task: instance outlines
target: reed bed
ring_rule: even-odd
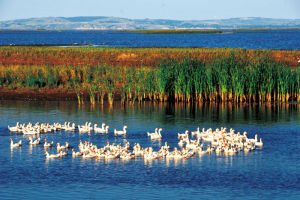
[[[206,49],[149,49],[156,53],[165,51],[181,55],[177,57],[170,56],[165,59],[159,59],[149,65],[127,66],[119,63],[109,64],[105,62],[92,65],[81,63],[75,65],[55,63],[35,65],[19,64],[10,65],[1,59],[0,72],[0,86],[4,88],[19,89],[25,88],[30,89],[42,89],[46,88],[59,89],[66,89],[74,91],[79,104],[84,103],[83,93],[88,93],[91,104],[102,104],[106,99],[112,105],[117,93],[120,97],[122,102],[131,102],[154,101],[163,102],[167,101],[178,102],[227,102],[242,103],[265,102],[300,102],[300,69],[292,68],[284,62],[280,62],[271,56],[272,52],[258,51],[238,50],[215,50],[215,55],[211,57],[206,57],[198,53],[200,59],[190,52],[213,51]],[[0,56],[7,58],[16,55],[15,60],[21,59],[26,60],[31,56],[31,60],[38,59],[48,54],[70,59],[77,59],[73,52],[96,52],[113,54],[120,53],[120,49],[75,49],[41,48],[17,47],[24,50],[18,55],[17,51],[13,51],[7,47],[8,51],[4,51],[5,47],[1,47]],[[121,53],[128,50],[127,54],[140,54],[151,55],[144,49],[122,49]],[[68,58],[66,52],[74,56]],[[85,59],[85,53],[80,57]],[[34,50],[37,54],[31,54]],[[256,51],[256,56],[252,55]]]

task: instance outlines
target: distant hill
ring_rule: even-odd
[[[98,30],[99,29],[224,29],[247,28],[288,28],[295,27],[300,28],[300,19],[284,19],[262,18],[256,17],[223,19],[207,20],[178,20],[156,19],[132,19],[112,17],[106,17],[100,16],[98,17],[55,17],[37,18],[23,19],[4,21],[0,21],[0,29],[46,29],[55,30],[59,29],[68,30],[72,30],[77,29],[82,30],[87,29],[89,30],[94,29]]]

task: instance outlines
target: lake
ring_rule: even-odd
[[[66,46],[76,43],[80,45],[86,45],[91,44],[96,47],[98,46],[103,47],[195,47],[218,48],[234,48],[257,49],[291,49],[300,50],[300,30],[266,30],[264,31],[225,31],[220,34],[141,34],[132,32],[100,31],[0,31],[0,45],[43,45]]]
[[[110,199],[300,199],[300,163],[299,159],[300,145],[300,105],[294,104],[287,104],[273,105],[269,104],[255,105],[208,104],[196,105],[154,103],[130,104],[125,106],[116,101],[113,107],[107,105],[91,107],[88,103],[79,107],[76,102],[60,101],[46,102],[6,101],[0,101],[0,193],[1,199]],[[111,126],[109,134],[69,132],[59,131],[55,133],[41,134],[41,139],[63,143],[67,141],[77,149],[80,140],[91,142],[99,147],[104,146],[106,142],[123,144],[125,137],[132,145],[137,142],[143,147],[151,146],[156,150],[167,141],[171,148],[178,147],[177,133],[181,133],[186,130],[195,131],[197,127],[214,129],[223,127],[232,128],[242,133],[247,130],[249,138],[253,138],[256,133],[263,138],[264,146],[248,153],[240,152],[234,155],[210,153],[181,160],[170,160],[162,159],[147,161],[140,157],[129,161],[114,160],[73,158],[69,155],[60,159],[45,159],[43,145],[31,147],[23,134],[9,133],[7,126],[15,125],[17,121],[23,123],[34,122],[47,122],[51,123],[68,121],[83,124],[87,121],[100,124],[104,122]],[[151,141],[147,135],[147,131],[152,132],[157,127],[163,128],[161,141]],[[113,129],[121,129],[124,124],[128,126],[127,137],[113,135]],[[11,150],[9,138],[16,140],[23,140],[23,147]],[[56,152],[54,147],[49,152]]]

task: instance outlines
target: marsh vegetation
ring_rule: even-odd
[[[299,51],[277,51],[233,49],[206,49],[146,48],[67,48],[41,47],[0,47],[0,82],[1,88],[38,90],[39,89],[67,89],[75,92],[78,103],[84,103],[84,94],[88,92],[90,104],[103,103],[106,99],[111,105],[117,96],[124,102],[156,101],[161,102],[167,101],[178,102],[228,102],[240,103],[263,102],[300,102],[300,71],[297,67],[297,58]]]

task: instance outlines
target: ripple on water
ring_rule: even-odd
[[[0,193],[1,199],[13,199],[21,197],[27,199],[70,199],[75,197],[79,199],[143,199],[213,199],[271,199],[295,199],[300,196],[299,169],[298,153],[300,149],[299,140],[299,122],[300,117],[297,106],[289,110],[282,110],[272,114],[277,116],[274,122],[273,117],[260,118],[252,112],[264,112],[256,108],[250,112],[237,107],[234,114],[238,117],[222,118],[216,118],[215,114],[222,116],[227,112],[226,108],[215,110],[212,106],[208,108],[196,107],[192,115],[188,107],[172,108],[170,111],[170,106],[153,107],[150,105],[129,107],[124,113],[117,105],[112,111],[96,108],[92,113],[89,109],[73,107],[71,113],[68,109],[71,105],[55,102],[46,104],[30,102],[30,107],[26,103],[6,102],[0,102],[0,113],[5,113],[5,119],[1,115],[0,126]],[[120,128],[126,123],[129,127],[126,138],[132,145],[138,141],[142,147],[153,146],[157,149],[167,140],[171,148],[178,146],[177,132],[183,132],[187,129],[195,131],[198,126],[206,128],[231,127],[240,131],[248,131],[249,137],[253,137],[256,132],[263,138],[265,146],[252,152],[246,153],[239,153],[233,156],[222,154],[212,154],[198,155],[186,160],[174,160],[162,159],[150,161],[145,161],[141,158],[125,162],[120,160],[90,159],[74,158],[70,156],[60,159],[45,159],[43,152],[43,147],[30,147],[23,135],[10,133],[6,129],[8,124],[12,125],[23,119],[25,123],[30,121],[53,122],[73,121],[77,124],[83,124],[87,121],[108,123],[112,128]],[[89,141],[99,146],[104,146],[109,141],[117,144],[125,141],[123,137],[117,137],[112,134],[83,134],[68,132],[41,134],[42,139],[63,143],[67,141],[76,148],[80,140]],[[162,143],[150,141],[145,132],[153,130],[157,127],[164,127]],[[23,148],[9,149],[9,140],[10,136],[15,140],[23,140]],[[48,116],[49,110],[57,114]],[[55,153],[55,147],[48,152]]]

